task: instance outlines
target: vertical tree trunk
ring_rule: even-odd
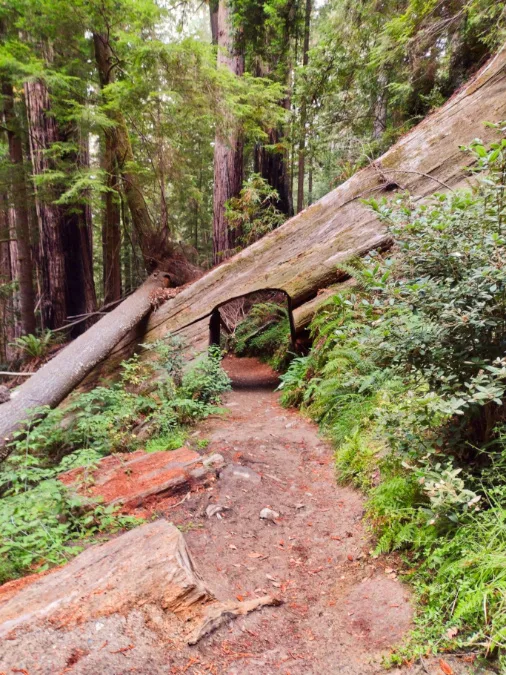
[[[373,116],[374,114],[373,127],[373,138],[377,140],[381,137],[386,129],[387,123],[387,105],[388,101],[387,94],[387,89],[388,79],[385,72],[380,72],[378,79],[378,91],[374,107]]]
[[[218,42],[218,0],[210,0],[209,4],[210,16],[210,23],[212,44],[217,46]]]
[[[124,116],[120,111],[109,108],[108,113],[115,126],[107,131],[113,136],[114,154],[119,173],[122,180],[123,189],[132,218],[132,222],[142,249],[145,264],[148,270],[156,267],[162,261],[170,256],[173,250],[171,242],[164,228],[157,230],[154,226],[145,201],[138,176],[132,170],[134,158],[129,135]],[[101,87],[104,88],[114,80],[114,71],[117,61],[111,48],[108,35],[93,33],[95,55]]]
[[[93,264],[93,217],[90,199],[92,195],[88,193],[86,203],[82,205],[82,209],[80,221],[80,255],[83,274],[83,303],[86,313],[90,313],[96,311],[97,305]],[[90,162],[89,157],[89,139],[87,135],[79,141],[80,149],[78,159],[78,166],[89,169]],[[92,323],[85,322],[83,328],[88,328]]]
[[[102,234],[103,268],[104,303],[112,302],[121,298],[121,236],[119,186],[119,178],[116,166],[113,134],[107,129],[104,136],[104,149],[103,162],[106,173],[106,185],[108,189],[103,198],[104,207],[103,211]]]
[[[8,213],[8,201],[5,194],[0,196],[0,310],[0,362],[7,363],[10,359],[12,355],[9,344],[15,337],[14,327],[13,294],[11,285],[13,280],[11,261],[10,233]]]
[[[7,132],[10,164],[10,194],[14,210],[15,230],[17,245],[17,260],[21,329],[24,334],[35,333],[36,326],[35,317],[35,304],[33,282],[33,265],[31,257],[30,234],[28,211],[28,195],[26,187],[26,178],[24,166],[23,148],[14,109],[13,86],[8,82],[3,82],[2,89],[4,112],[4,122]]]
[[[39,231],[39,258],[41,270],[42,288],[41,310],[44,328],[56,328],[62,326],[67,315],[66,296],[65,259],[61,230],[61,212],[59,207],[53,203],[55,197],[35,187],[37,216]],[[58,131],[55,118],[47,114],[50,108],[48,91],[44,83],[40,80],[25,82],[25,92],[33,173],[38,176],[52,168],[46,152],[51,145],[59,140]]]
[[[268,182],[270,186],[277,190],[279,197],[277,208],[288,216],[293,215],[293,205],[290,187],[290,177],[288,171],[288,159],[286,151],[273,151],[266,149],[265,145],[261,143],[256,143],[254,151],[254,169],[255,173],[259,173]],[[279,129],[270,129],[268,133],[268,139],[267,144],[273,146],[280,146],[283,140],[283,132]]]
[[[214,153],[213,231],[213,262],[217,264],[230,255],[235,247],[240,233],[234,228],[229,227],[225,214],[225,204],[231,198],[238,195],[242,187],[243,177],[243,141],[241,131],[230,119],[230,131],[225,138],[218,129],[216,135]],[[226,0],[220,0],[218,10],[218,67],[227,67],[234,75],[242,76],[244,72],[244,53],[234,37],[229,7]]]
[[[304,208],[304,193],[305,161],[306,132],[307,112],[307,103],[304,95],[302,99],[300,118],[300,134],[298,158],[298,182],[297,205],[297,214]],[[308,66],[309,39],[310,39],[311,0],[306,0],[305,9],[305,19],[303,43],[303,67]]]

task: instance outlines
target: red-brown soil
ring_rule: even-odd
[[[211,418],[197,428],[188,441],[209,440],[205,453],[221,453],[227,462],[217,482],[177,497],[151,498],[148,511],[153,517],[166,518],[181,528],[197,567],[212,592],[219,600],[248,599],[268,593],[278,596],[284,603],[238,619],[191,647],[176,645],[166,628],[162,610],[136,611],[81,625],[72,634],[47,626],[27,644],[21,630],[9,646],[9,663],[34,675],[49,675],[53,672],[32,664],[44,662],[41,645],[65,655],[66,672],[76,675],[170,674],[283,675],[369,675],[383,672],[381,657],[391,652],[410,628],[412,616],[409,589],[398,579],[393,560],[371,556],[373,545],[363,525],[363,498],[356,491],[336,484],[332,448],[319,437],[315,425],[293,410],[286,410],[279,406],[275,374],[266,366],[253,359],[229,358],[224,363],[234,382],[234,390],[224,398],[229,414]],[[439,658],[402,669],[402,673],[442,675]],[[444,658],[456,675],[468,671],[463,663],[455,658]],[[272,520],[260,519],[260,513],[266,506],[279,514]],[[205,516],[209,505],[227,507],[217,515]]]

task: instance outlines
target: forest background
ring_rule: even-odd
[[[172,286],[185,283],[312,203],[383,152],[403,133],[442,103],[484,63],[503,38],[504,3],[493,0],[335,0],[313,4],[312,0],[235,0],[231,3],[168,2],[164,0],[20,0],[7,0],[0,6],[2,114],[0,146],[0,363],[10,367],[28,350],[31,356],[40,354],[56,336],[64,340],[80,333],[105,310],[131,292],[155,266],[167,270]]]

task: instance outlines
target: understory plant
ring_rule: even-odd
[[[239,323],[235,332],[232,348],[235,353],[240,356],[257,356],[268,362],[276,370],[284,370],[290,359],[290,327],[287,307],[277,302],[269,301],[256,303],[252,306],[244,320]]]
[[[322,427],[335,444],[338,478],[366,490],[368,519],[376,536],[376,554],[397,550],[405,556],[407,576],[413,584],[419,605],[411,641],[393,657],[393,661],[443,649],[459,649],[498,659],[501,667],[506,667],[506,535],[506,444],[505,403],[506,393],[506,139],[487,148],[477,140],[470,147],[478,180],[476,189],[437,195],[428,203],[416,204],[404,195],[394,203],[369,201],[369,205],[387,225],[395,242],[389,255],[374,253],[364,260],[352,261],[345,269],[355,280],[355,287],[329,300],[312,323],[313,347],[308,356],[295,359],[281,379],[282,402],[302,406]]]
[[[16,435],[9,458],[0,467],[0,583],[34,569],[40,570],[55,564],[61,564],[82,550],[83,541],[101,532],[108,532],[133,526],[140,520],[119,514],[117,509],[80,496],[57,478],[63,472],[79,467],[83,468],[81,481],[93,480],[93,473],[102,457],[112,453],[127,453],[142,447],[150,452],[175,450],[183,444],[187,434],[185,427],[193,422],[219,410],[220,394],[229,387],[229,380],[221,365],[221,352],[215,347],[193,367],[183,373],[182,342],[170,336],[146,348],[153,358],[148,360],[136,355],[123,363],[117,381],[75,396],[66,407],[53,410],[39,410],[28,427]]]

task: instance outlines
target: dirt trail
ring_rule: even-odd
[[[164,515],[185,529],[187,542],[202,572],[219,598],[236,597],[243,600],[267,592],[276,592],[285,603],[280,607],[266,609],[224,628],[192,650],[193,664],[187,672],[206,672],[207,667],[218,673],[242,674],[381,673],[380,658],[410,628],[411,610],[408,591],[395,577],[395,573],[369,555],[371,545],[362,527],[363,502],[358,492],[336,485],[331,447],[319,438],[316,427],[296,412],[283,409],[274,390],[277,382],[272,370],[255,360],[229,358],[224,362],[235,387],[224,401],[230,412],[226,417],[210,419],[196,431],[197,438],[210,440],[207,450],[221,453],[229,464],[214,487]],[[211,503],[231,509],[201,521],[201,517]],[[261,510],[269,507],[280,515],[274,522],[260,519]]]
[[[82,596],[83,607],[95,593],[105,594],[101,604],[110,602],[110,612],[84,620],[71,629],[51,619],[18,627],[7,636],[0,652],[0,673],[22,672],[32,675],[67,673],[74,675],[176,674],[253,675],[367,675],[384,672],[380,661],[410,629],[412,614],[408,589],[397,579],[391,560],[370,557],[371,544],[362,523],[363,501],[358,492],[336,485],[331,447],[318,436],[316,426],[295,411],[281,408],[275,390],[277,380],[271,369],[255,360],[229,357],[223,362],[233,381],[233,390],[224,399],[228,414],[207,419],[193,432],[190,444],[203,454],[220,453],[226,462],[217,481],[196,482],[189,493],[169,496],[150,495],[141,506],[127,510],[153,518],[165,518],[181,528],[200,573],[218,600],[248,600],[269,594],[279,597],[281,606],[267,607],[231,622],[193,646],[181,645],[181,621],[164,612],[164,600],[156,584],[143,601],[123,612],[106,586]],[[455,658],[446,659],[442,670],[439,658],[401,670],[407,675],[466,674],[466,666]],[[149,546],[134,551],[144,585],[155,576],[160,563]],[[135,596],[136,565],[133,561],[128,591]],[[259,518],[265,508],[277,513],[272,520]]]

